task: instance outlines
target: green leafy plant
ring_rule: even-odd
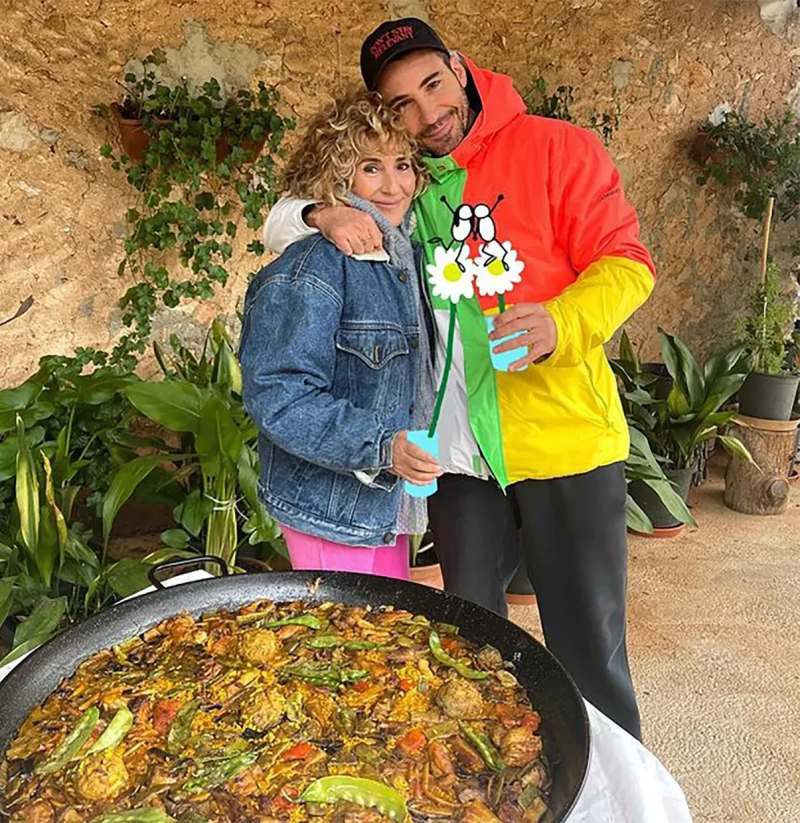
[[[572,123],[576,122],[571,109],[575,102],[573,86],[559,86],[553,93],[549,90],[547,82],[542,76],[521,92],[529,114],[552,119],[557,119]],[[606,144],[610,142],[614,134],[619,128],[619,110],[616,104],[613,108],[600,112],[592,107],[586,121],[578,124],[598,133]]]
[[[630,451],[625,466],[626,485],[638,480],[650,487],[659,497],[661,501],[671,514],[682,524],[696,525],[694,518],[672,482],[666,476],[661,465],[653,453],[645,435],[629,423]],[[628,528],[638,532],[649,534],[653,532],[653,525],[650,519],[629,493],[626,502],[626,520]]]
[[[108,537],[119,509],[135,490],[158,468],[171,464],[180,467],[168,478],[181,484],[185,495],[174,511],[176,527],[161,534],[167,549],[158,553],[158,560],[171,555],[190,557],[202,554],[220,557],[231,567],[235,565],[237,550],[246,543],[267,546],[269,550],[288,557],[279,527],[269,516],[258,498],[257,430],[243,408],[241,370],[227,333],[219,321],[215,321],[200,356],[196,357],[176,339],[171,340],[175,356],[169,362],[159,347],[154,347],[166,379],[157,382],[141,381],[126,388],[126,395],[141,414],[168,430],[179,434],[180,442],[171,446],[162,440],[153,454],[135,458],[122,466],[114,478],[104,503],[103,520],[104,537]]]
[[[653,453],[668,468],[681,469],[694,467],[703,444],[715,439],[730,452],[751,462],[753,458],[739,439],[720,434],[719,430],[735,417],[735,412],[722,410],[726,403],[739,389],[752,369],[752,358],[743,345],[722,354],[713,356],[702,367],[680,339],[659,329],[662,353],[667,370],[673,381],[667,399],[657,398],[653,389],[657,378],[643,372],[640,361],[624,331],[619,359],[612,361],[612,367],[619,379],[622,403],[629,425],[646,436]]]
[[[761,373],[771,375],[779,375],[792,369],[787,369],[786,356],[787,338],[796,310],[796,298],[785,294],[782,290],[779,268],[772,261],[767,268],[765,282],[758,290],[752,301],[750,309],[740,322],[740,342],[754,355],[754,369]]]
[[[693,147],[692,155],[703,167],[697,181],[703,186],[711,181],[717,184],[734,188],[734,197],[743,215],[754,220],[762,220],[771,197],[777,198],[779,216],[783,220],[795,219],[800,213],[800,143],[796,140],[799,132],[797,117],[788,110],[779,120],[765,119],[763,124],[757,124],[740,112],[728,112],[716,126],[710,123],[704,125]]]
[[[126,75],[126,96],[121,108],[123,116],[136,116],[151,139],[140,163],[114,152],[108,143],[100,150],[116,170],[122,171],[137,194],[137,204],[128,210],[125,254],[118,273],[132,275],[136,281],[120,300],[123,324],[130,329],[111,353],[114,363],[127,363],[135,352],[144,352],[158,303],[174,308],[184,299],[209,299],[230,277],[228,266],[239,227],[237,214],[241,213],[249,230],[259,230],[264,221],[264,210],[276,200],[276,158],[282,157],[281,142],[293,123],[278,113],[279,92],[261,82],[256,93],[244,89],[224,100],[219,82],[213,78],[191,93],[186,82],[172,89],[156,80],[153,56],[144,61],[144,76]],[[262,242],[253,239],[246,249],[257,256],[264,254]],[[95,113],[108,116],[108,106],[98,106]]]
[[[431,557],[430,552],[434,547],[434,542],[429,531],[422,535],[411,535],[409,540],[410,560],[410,565],[414,567],[426,565],[425,561]]]
[[[68,455],[59,444],[51,460],[45,447],[35,443],[40,437],[27,431],[21,415],[17,414],[15,436],[15,498],[9,517],[0,530],[0,625],[14,618],[16,624],[11,651],[0,663],[5,664],[41,644],[63,627],[98,611],[117,596],[126,596],[148,585],[143,564],[136,560],[126,559],[110,564],[91,546],[93,535],[72,520],[75,498],[75,487],[68,484],[74,475]]]
[[[74,498],[81,494],[81,501],[98,513],[116,465],[126,459],[126,450],[136,442],[129,429],[136,411],[120,390],[134,379],[126,370],[107,365],[107,353],[88,348],[76,349],[73,357],[47,356],[40,359],[38,371],[20,386],[0,391],[0,520],[12,504],[15,496],[14,482],[18,447],[16,417],[20,416],[26,429],[26,436],[29,447],[39,447],[52,460],[56,487],[70,486]]]

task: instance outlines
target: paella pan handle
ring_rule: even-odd
[[[147,575],[150,582],[157,590],[165,590],[166,588],[158,577],[159,573],[170,569],[188,566],[198,566],[208,563],[217,564],[220,568],[222,576],[229,576],[229,568],[223,559],[219,557],[206,555],[195,558],[182,558],[161,563],[154,566],[148,570]]]

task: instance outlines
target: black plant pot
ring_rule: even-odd
[[[739,402],[739,412],[745,416],[759,419],[789,421],[791,417],[797,394],[800,375],[770,375],[754,372],[748,375],[738,394]]]
[[[649,518],[655,529],[669,529],[676,528],[682,525],[668,510],[655,490],[642,481],[634,480],[629,484],[628,489],[631,496]],[[671,469],[665,470],[665,476],[675,484],[678,493],[685,502],[687,501],[695,466],[683,469]]]
[[[654,395],[657,400],[667,400],[673,384],[673,379],[669,373],[665,364],[655,362],[641,363],[641,371],[645,373],[657,375],[658,379],[655,384],[654,389]]]

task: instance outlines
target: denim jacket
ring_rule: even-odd
[[[245,407],[259,429],[260,495],[268,511],[280,523],[312,535],[348,545],[375,546],[394,543],[402,485],[386,470],[392,465],[391,446],[394,434],[411,426],[420,333],[424,334],[430,323],[422,319],[407,275],[383,261],[351,259],[318,234],[294,244],[252,280],[246,294],[241,346]],[[355,473],[369,473],[376,478],[367,486]]]

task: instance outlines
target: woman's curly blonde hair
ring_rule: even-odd
[[[353,184],[359,162],[378,149],[382,151],[387,149],[408,154],[417,178],[416,196],[423,190],[427,181],[427,171],[419,158],[419,148],[416,141],[402,124],[398,114],[382,101],[376,92],[354,91],[333,101],[311,119],[298,145],[288,160],[283,176],[285,190],[292,196],[315,200],[326,205],[338,205],[346,203],[344,196]]]

